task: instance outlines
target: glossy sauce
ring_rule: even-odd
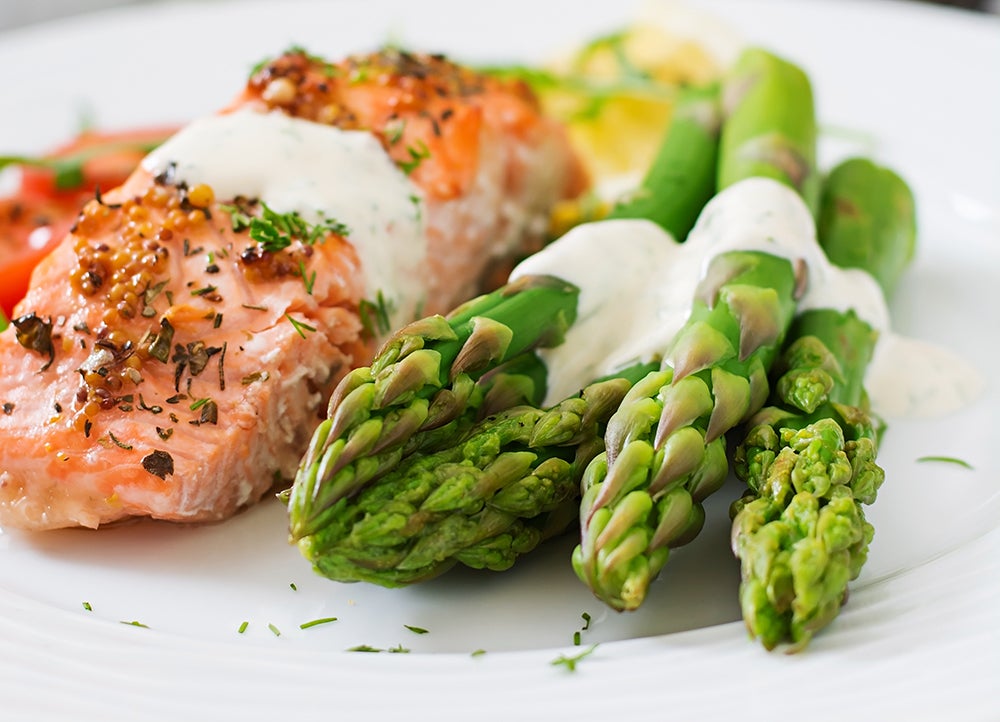
[[[247,109],[203,118],[184,128],[142,161],[144,168],[155,176],[174,164],[174,178],[189,185],[208,184],[222,203],[240,196],[261,201],[280,214],[295,211],[312,224],[331,218],[348,226],[347,240],[354,245],[361,260],[367,297],[372,300],[380,290],[386,300],[393,328],[411,320],[427,294],[422,279],[428,244],[423,228],[422,193],[391,160],[375,137],[366,131],[348,131],[291,117],[279,112],[263,113]]]
[[[814,308],[852,309],[880,333],[880,340],[866,380],[875,410],[883,416],[927,416],[947,413],[967,403],[976,393],[975,373],[948,351],[901,339],[890,331],[889,313],[878,285],[866,272],[840,269],[830,264],[816,240],[813,218],[797,194],[778,182],[754,177],[725,189],[709,202],[684,245],[657,226],[644,220],[607,221],[579,226],[517,267],[512,276],[546,273],[570,281],[581,288],[578,318],[561,346],[542,352],[550,370],[550,404],[577,392],[591,380],[638,361],[659,360],[686,319],[695,290],[712,256],[732,250],[758,250],[805,262],[809,275],[807,290],[799,302],[799,311]],[[940,373],[930,374],[928,364],[937,367],[960,364],[967,379],[949,388],[939,386]]]

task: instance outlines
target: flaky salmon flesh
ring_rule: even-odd
[[[140,166],[123,186],[87,202],[72,231],[35,270],[28,292],[0,340],[0,527],[32,530],[99,526],[139,516],[190,523],[221,520],[254,503],[292,475],[336,384],[348,369],[367,362],[380,339],[366,312],[366,269],[348,231],[334,223],[312,225],[295,214],[272,214],[259,198],[219,198],[211,184],[194,185]],[[426,286],[426,312],[441,312],[477,293],[502,264],[539,247],[551,205],[580,191],[587,182],[560,126],[541,115],[535,100],[524,85],[485,77],[440,57],[390,50],[331,63],[294,48],[256,70],[239,96],[221,112],[281,113],[318,124],[371,132],[422,194],[428,259],[419,276]],[[256,218],[282,243],[265,243],[248,228]]]

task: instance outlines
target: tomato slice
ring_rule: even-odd
[[[147,153],[176,131],[175,127],[164,126],[115,132],[85,131],[71,141],[39,159],[28,159],[20,167],[20,184],[12,196],[0,199],[0,309],[10,317],[14,305],[26,294],[32,271],[39,261],[64,238],[75,221],[81,208],[98,190],[102,192],[121,185],[138,165]]]
[[[149,152],[177,130],[173,125],[113,132],[84,131],[71,141],[46,154],[42,160],[46,165],[23,165],[22,170],[21,191],[28,194],[55,197],[71,196],[83,192],[92,195],[97,187],[104,191],[121,184]],[[72,171],[59,173],[59,168]]]
[[[81,203],[56,201],[40,198],[14,198],[0,199],[0,308],[10,318],[14,305],[26,294],[32,270],[70,230],[78,214]]]

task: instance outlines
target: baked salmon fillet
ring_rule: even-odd
[[[448,309],[477,292],[496,267],[539,246],[551,205],[580,191],[586,181],[560,126],[543,116],[525,86],[479,75],[444,58],[390,50],[331,63],[295,48],[254,70],[244,91],[220,113],[191,123],[145,159],[124,185],[88,201],[71,232],[37,267],[0,347],[0,527],[33,530],[98,526],[138,516],[190,523],[221,520],[260,500],[280,480],[290,478],[323,413],[332,388],[348,369],[366,363],[384,333],[419,314]]]

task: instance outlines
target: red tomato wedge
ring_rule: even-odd
[[[76,199],[72,202],[62,201],[37,197],[31,198],[17,197],[0,199],[0,308],[8,317],[12,317],[12,308],[26,293],[31,273],[35,266],[66,234],[74,222],[83,201]]]
[[[65,235],[72,226],[81,208],[99,190],[103,192],[122,184],[147,153],[176,131],[176,127],[166,126],[114,132],[84,131],[68,143],[39,158],[0,157],[0,164],[19,166],[20,182],[13,195],[0,199],[0,309],[10,317],[14,305],[24,296],[33,268]]]

